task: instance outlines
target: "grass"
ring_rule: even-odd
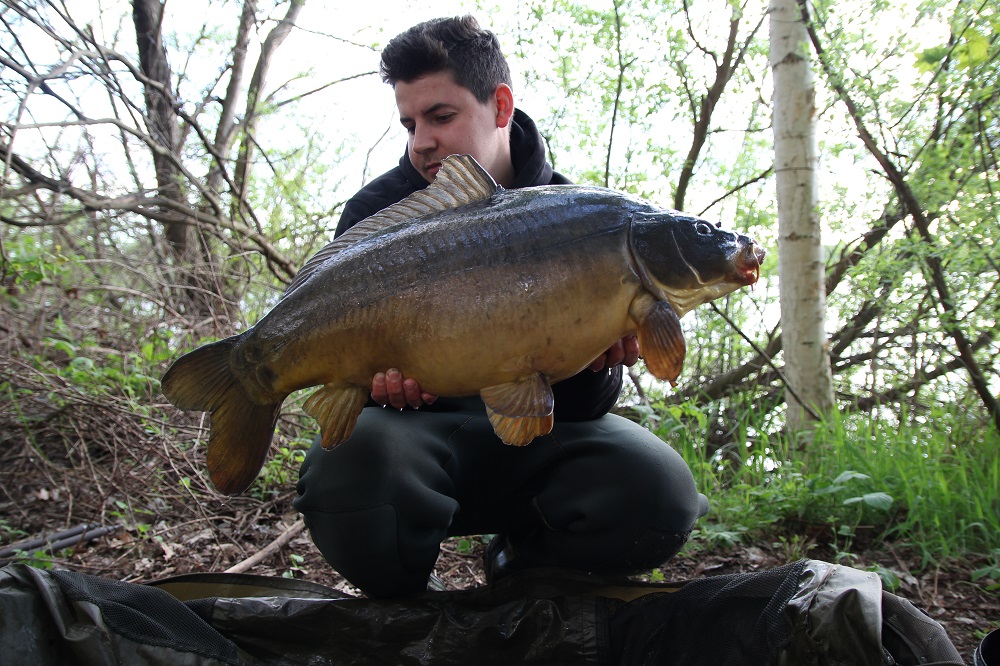
[[[965,553],[991,553],[1000,547],[1000,437],[994,428],[970,420],[961,412],[938,411],[918,417],[877,414],[839,414],[819,427],[806,447],[792,448],[785,437],[770,435],[754,424],[742,424],[733,440],[746,444],[709,451],[703,442],[707,418],[691,406],[661,406],[651,415],[657,432],[683,455],[693,470],[698,487],[709,497],[713,508],[693,539],[707,547],[744,542],[748,535],[767,534],[778,539],[776,526],[786,527],[783,546],[792,554],[804,554],[811,534],[823,534],[840,553],[847,555],[861,531],[878,538],[919,548],[925,564]]]
[[[854,469],[870,478],[872,486],[885,492],[893,498],[894,508],[886,525],[886,537],[905,541],[924,549],[925,560],[958,555],[967,551],[988,552],[1000,545],[1000,437],[993,427],[977,427],[958,415],[942,412],[925,419],[906,419],[896,424],[871,418],[838,421],[825,428],[826,440],[820,450],[831,452],[814,463],[818,467],[836,465],[843,469]]]

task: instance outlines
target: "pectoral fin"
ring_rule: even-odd
[[[678,317],[667,301],[656,300],[651,296],[635,299],[629,312],[638,325],[638,338],[640,351],[650,372],[659,379],[669,381],[673,387],[681,371],[686,352],[686,345]]]
[[[498,437],[507,444],[521,446],[528,444],[535,438],[550,432],[553,424],[553,407],[554,401],[551,388],[547,380],[541,373],[515,381],[486,388],[479,392],[486,405],[489,419]]]
[[[346,440],[352,433],[358,417],[367,399],[367,391],[361,387],[338,385],[325,385],[310,396],[303,405],[304,410],[319,422],[322,434],[322,446],[327,449],[332,448]]]

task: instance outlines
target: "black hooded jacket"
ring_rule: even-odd
[[[587,369],[554,385],[554,415],[557,420],[576,421],[595,419],[609,412],[616,402],[622,386],[622,365],[596,373]],[[405,150],[398,166],[381,175],[362,188],[346,204],[334,235],[339,236],[359,222],[427,186],[427,182],[411,163]],[[520,110],[516,109],[511,130],[511,153],[515,175],[512,188],[571,183],[566,177],[554,171],[546,160],[544,142],[533,121]],[[446,398],[441,398],[423,409],[438,411],[453,409],[456,403]]]

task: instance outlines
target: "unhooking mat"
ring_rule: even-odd
[[[963,664],[942,627],[905,600],[883,591],[877,575],[814,560],[805,560],[772,570],[660,584],[619,582],[553,569],[526,570],[484,588],[429,593],[392,601],[352,597],[320,585],[288,579],[234,574],[193,574],[146,585],[125,583],[73,572],[40,570],[16,563],[0,569],[0,664],[168,665],[203,664],[384,664],[695,665],[870,665]]]

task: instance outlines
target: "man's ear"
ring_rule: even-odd
[[[496,104],[497,111],[496,122],[498,128],[506,128],[510,123],[514,113],[514,100],[511,87],[504,83],[500,83],[494,91],[494,100]]]

